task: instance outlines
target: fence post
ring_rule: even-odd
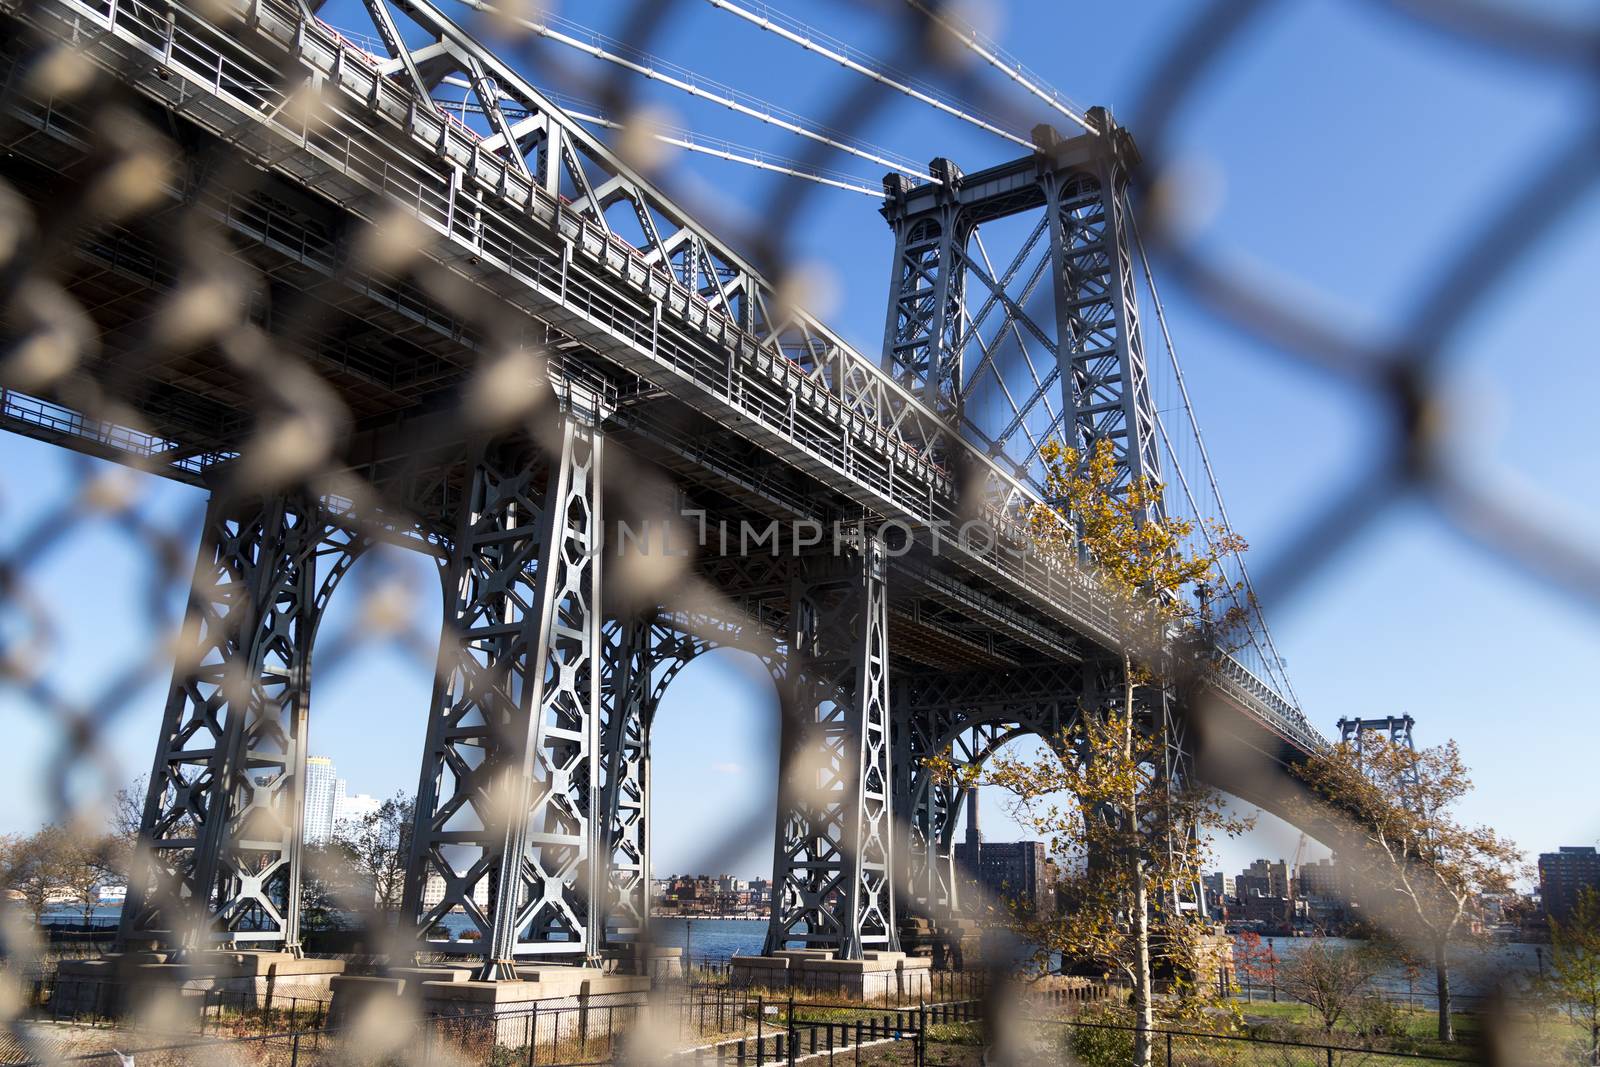
[[[757,1010],[757,1034],[756,1055],[757,1067],[761,1067],[764,1063],[764,1050],[763,1046],[764,1028],[764,1001],[762,995],[758,994],[755,999]]]
[[[534,1002],[533,1009],[527,1014],[527,1037],[526,1041],[527,1055],[527,1067],[533,1067],[535,1062],[537,1038],[537,1028],[536,1024],[537,1014],[537,1002]]]
[[[290,1067],[298,1067],[298,1058],[300,1042],[300,1036],[299,1032],[295,1032],[292,1037],[291,1054],[291,1063]]]
[[[1330,1047],[1326,1049],[1327,1067],[1333,1067],[1334,1061],[1334,1049]]]
[[[1172,1055],[1172,1033],[1168,1031],[1165,1036],[1166,1054],[1166,1067],[1172,1067],[1173,1060]]]

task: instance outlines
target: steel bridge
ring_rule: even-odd
[[[650,723],[665,685],[694,655],[727,643],[761,654],[780,686],[785,720],[769,949],[803,944],[850,956],[897,945],[896,910],[930,912],[954,902],[949,856],[961,795],[931,780],[922,757],[947,751],[977,761],[1017,734],[1059,735],[1105,688],[1122,639],[1091,573],[1028,552],[1023,510],[1040,501],[1040,444],[1112,441],[1125,479],[1164,476],[1160,421],[1149,394],[1127,186],[1139,155],[1131,137],[1098,108],[1079,137],[1036,128],[1033,152],[975,174],[935,159],[930,183],[886,178],[882,211],[896,237],[882,359],[856,352],[428,0],[367,0],[376,56],[290,0],[5,0],[5,180],[38,206],[101,164],[104,130],[80,100],[41,91],[29,74],[48,47],[71,45],[181,146],[160,203],[143,216],[81,234],[60,284],[92,314],[99,354],[78,371],[87,381],[135,365],[128,429],[22,393],[4,394],[4,427],[212,490],[186,630],[157,746],[142,827],[151,869],[129,887],[124,939],[298,947],[302,812],[313,636],[328,596],[362,551],[386,538],[435,556],[447,591],[446,628],[428,720],[405,905],[421,950],[475,953],[490,976],[529,956],[589,959],[641,933],[648,915]],[[337,480],[248,481],[258,420],[311,402],[287,389],[263,397],[241,354],[212,343],[151,351],[145,328],[184,282],[185,260],[160,228],[183,210],[227,236],[219,257],[251,324],[328,384],[341,412]],[[1274,662],[1230,655],[1170,723],[1171,770],[1270,804],[1272,775],[1325,743],[1300,714]],[[652,587],[632,561],[600,548],[609,521],[668,515],[708,531],[687,571]],[[519,366],[537,385],[519,430],[464,404],[475,371],[510,352],[544,354]],[[400,270],[357,254],[363,233],[425,233],[426,255]],[[999,220],[1024,219],[1016,246],[996,261],[978,231]],[[463,122],[432,100],[444,82],[472,87],[475,120]],[[469,916],[482,941],[440,941],[434,924],[447,912]],[[729,549],[727,530],[769,530],[779,531],[754,552]]]

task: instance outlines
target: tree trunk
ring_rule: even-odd
[[[1130,906],[1134,943],[1134,990],[1135,1032],[1132,1067],[1150,1067],[1153,1059],[1153,985],[1150,952],[1148,894],[1140,851],[1143,842],[1138,841],[1138,798],[1135,790],[1129,796],[1124,816],[1129,836],[1129,861],[1132,867],[1132,898]],[[1124,682],[1125,756],[1131,758],[1134,750],[1133,737],[1134,693],[1130,655],[1123,653]]]
[[[1453,1043],[1455,1039],[1451,1009],[1449,967],[1447,952],[1448,941],[1440,940],[1434,946],[1434,956],[1436,980],[1436,995],[1438,1011],[1438,1039],[1442,1042]]]
[[[1154,1026],[1152,975],[1149,941],[1148,898],[1142,875],[1141,865],[1137,864],[1132,916],[1135,940],[1135,974],[1134,1005],[1136,1025],[1132,1067],[1150,1067],[1153,1057],[1152,1031]]]

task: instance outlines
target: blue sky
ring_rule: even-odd
[[[1211,213],[1200,238],[1374,337],[1385,336],[1479,223],[1592,108],[1591,88],[1561,71],[1496,59],[1367,5],[1311,2],[1277,5],[1178,114],[1174,149],[1209,180]],[[1472,545],[1425,505],[1400,502],[1266,610],[1308,715],[1327,733],[1341,715],[1414,714],[1421,743],[1457,738],[1479,784],[1465,814],[1505,830],[1532,852],[1596,840],[1600,825],[1587,785],[1599,732],[1588,674],[1600,629],[1595,610]],[[1600,198],[1591,194],[1476,309],[1450,356],[1450,411],[1457,452],[1564,530],[1582,530],[1596,522],[1597,455],[1591,426],[1600,318]],[[1350,483],[1386,442],[1369,401],[1228,326],[1170,280],[1162,286],[1170,323],[1235,526],[1251,540],[1257,569],[1270,563],[1319,500]],[[693,867],[737,814],[770,804],[770,685],[722,653],[689,667],[668,690],[654,744],[657,873]],[[27,576],[57,627],[45,677],[79,699],[90,699],[126,664],[147,654],[146,559],[116,531],[78,523]],[[332,756],[354,789],[377,793],[414,788],[432,662],[390,644],[317,665],[313,751]],[[1033,0],[1007,6],[993,30],[1005,46],[1079,104],[1106,104],[1125,119],[1147,66],[1188,10],[1178,3],[1060,5]],[[821,117],[856,76],[697,1],[684,0],[650,50],[808,115]],[[804,201],[791,254],[832,275],[830,323],[865,352],[880,349],[890,250],[889,233],[868,197],[819,189]],[[0,715],[17,726],[0,757],[0,832],[29,828],[48,810],[47,766],[58,735],[14,689],[3,689]],[[11,545],[31,518],[65,504],[79,459],[0,433],[0,545]],[[1012,155],[1006,143],[904,99],[877,114],[861,134],[915,160],[945,154],[970,172]],[[785,179],[686,154],[671,160],[673,176],[694,200],[711,196],[735,225]],[[682,126],[792,156],[804,148],[784,133],[645,82],[629,85]],[[130,776],[146,769],[166,684],[159,669],[116,717],[114,750]],[[139,478],[139,508],[193,547],[198,491]],[[805,5],[805,18],[870,52],[888,51],[886,20],[833,2]],[[1295,833],[1267,825],[1221,850],[1230,871],[1257,855],[1293,854]],[[417,632],[434,631],[439,608],[427,565],[399,560],[397,570],[414,575]],[[555,9],[603,31],[617,28],[619,5],[612,0]],[[606,73],[576,54],[540,48],[529,71],[537,82],[546,56],[588,76]],[[330,648],[360,597],[336,596],[321,641]],[[744,874],[770,866],[770,840],[759,840],[730,865]],[[991,798],[983,820],[992,838],[1014,835]],[[876,185],[878,168],[846,156],[831,163]],[[334,25],[361,26],[342,0],[325,9]],[[170,625],[182,602],[171,592],[161,601]]]

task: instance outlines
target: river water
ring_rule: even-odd
[[[1452,997],[1468,1002],[1491,992],[1498,986],[1509,991],[1525,991],[1548,965],[1549,946],[1515,943],[1493,943],[1482,946],[1462,944],[1453,946],[1450,956]],[[1431,962],[1423,960],[1412,969],[1397,963],[1383,969],[1373,981],[1378,988],[1422,1007],[1434,1007],[1435,978]],[[1262,937],[1262,948],[1271,948],[1278,960],[1287,961],[1312,941],[1308,938]],[[1364,942],[1331,937],[1329,944],[1351,948],[1361,947]],[[1272,981],[1269,968],[1268,984]]]
[[[754,955],[762,951],[767,925],[766,920],[680,918],[676,917],[653,917],[650,924],[652,940],[658,945],[685,948],[685,955],[695,959],[726,960],[735,954]]]

